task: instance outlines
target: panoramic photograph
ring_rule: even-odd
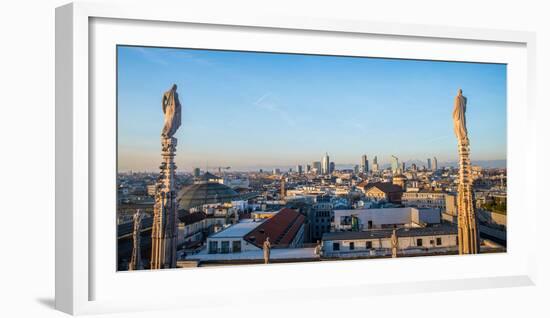
[[[117,271],[124,271],[217,266],[358,260],[506,252],[507,240],[507,70],[505,64],[384,58],[134,46],[118,45],[117,51],[117,205],[116,214]]]

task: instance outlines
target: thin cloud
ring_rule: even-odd
[[[276,102],[271,93],[267,92],[257,99],[254,105],[260,109],[266,110],[273,113],[277,114],[287,125],[292,126],[296,126],[296,122],[284,107],[280,106],[280,104]]]
[[[170,64],[164,59],[153,53],[148,49],[140,47],[137,47],[136,50],[142,54],[142,56],[150,62],[161,65],[166,66]]]
[[[171,49],[173,50],[167,50],[167,54],[172,55],[170,56],[181,57],[186,58],[186,59],[201,65],[206,66],[213,66],[214,64],[211,60],[196,56],[196,55],[189,52],[190,51],[186,51],[175,49]]]
[[[210,60],[199,57],[182,49],[161,49],[153,48],[135,47],[136,50],[141,53],[144,58],[153,63],[158,64],[164,66],[168,66],[171,62],[166,59],[166,57],[170,57],[183,58],[192,62],[206,66],[212,66],[214,65]]]
[[[259,105],[268,97],[272,94],[268,92],[269,93],[266,93],[256,100],[257,101],[253,103],[258,106]]]

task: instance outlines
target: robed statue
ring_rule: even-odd
[[[161,136],[165,138],[171,138],[175,133],[181,124],[181,105],[179,101],[178,93],[176,92],[177,88],[175,83],[170,90],[164,93],[162,100],[162,110],[164,114],[164,125],[162,131]]]
[[[322,250],[322,248],[321,244],[319,240],[318,239],[314,250],[315,255],[320,255]]]
[[[269,241],[269,237],[267,237],[264,241],[262,250],[263,248],[264,263],[267,264],[269,263],[270,257],[271,245]]]
[[[131,258],[128,270],[140,270],[144,268],[142,263],[141,254],[141,235],[142,221],[144,216],[140,209],[137,209],[133,216],[133,246]]]
[[[392,233],[390,241],[391,241],[392,257],[392,258],[396,258],[399,244],[398,246],[398,238],[396,233],[396,229],[394,228]]]
[[[454,126],[454,131],[456,136],[460,143],[464,142],[468,142],[467,130],[466,125],[466,119],[465,115],[466,111],[467,98],[462,95],[462,91],[460,88],[456,97],[455,98],[453,114]]]

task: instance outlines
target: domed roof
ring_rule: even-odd
[[[214,175],[207,171],[207,172],[200,176],[195,179],[195,183],[202,182],[218,182],[216,181],[223,179],[219,177],[215,175]]]
[[[204,204],[221,203],[229,202],[238,198],[238,193],[226,185],[214,182],[207,182],[203,183],[197,183],[187,186],[180,190],[177,196],[178,208],[188,210],[194,207],[200,206]]]

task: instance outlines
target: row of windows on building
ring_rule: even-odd
[[[436,246],[441,246],[442,244],[442,239],[440,238],[436,238],[436,240],[430,240],[430,246],[434,246],[434,242]],[[338,242],[333,242],[333,251],[339,251],[340,249],[340,243]],[[422,238],[418,238],[416,241],[416,246],[421,247],[423,246],[424,242]],[[370,241],[366,241],[365,244],[365,249],[372,249],[372,242]],[[355,250],[355,242],[350,242],[349,245],[349,250]]]
[[[330,223],[330,219],[326,218],[327,219],[323,218],[318,218],[320,219],[316,219],[315,222],[316,223]]]
[[[221,244],[218,244],[218,241],[210,241],[209,244],[208,249],[208,253],[212,254],[221,253],[237,253],[241,252],[241,241],[221,241]],[[230,242],[231,244],[231,250],[230,247]]]
[[[316,213],[316,217],[329,217],[331,216],[331,212],[329,211],[319,211],[317,212]]]

